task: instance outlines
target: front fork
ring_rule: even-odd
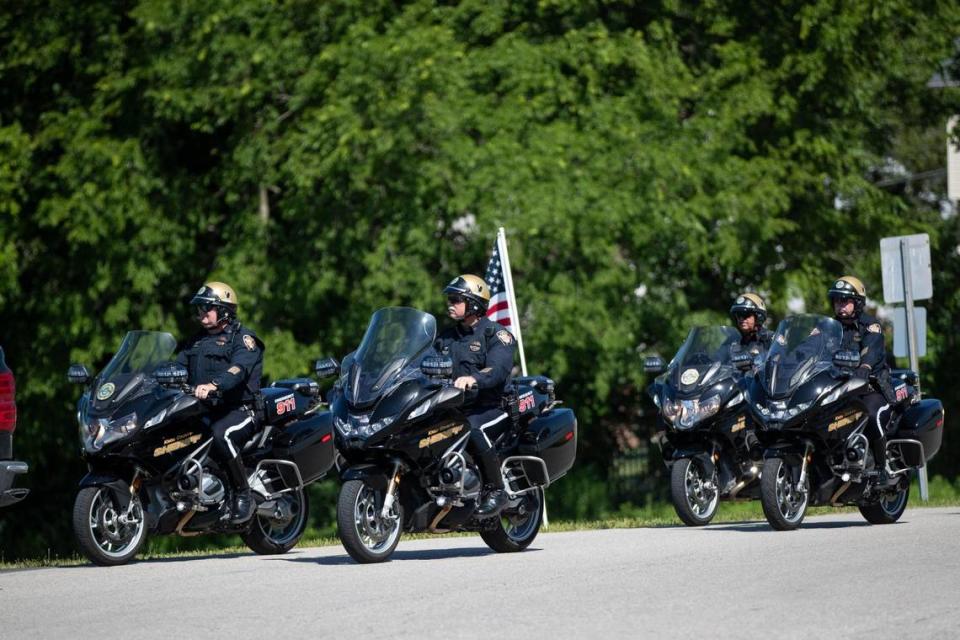
[[[806,484],[807,465],[810,458],[810,454],[812,447],[811,442],[804,442],[804,450],[801,463],[801,467],[797,485],[797,491],[802,494],[806,492],[805,484]]]
[[[390,514],[396,499],[396,494],[400,479],[400,463],[395,461],[393,471],[387,489],[381,514],[381,519],[388,520],[392,519]]]

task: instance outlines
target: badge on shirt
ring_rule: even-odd
[[[243,336],[243,342],[248,350],[255,350],[256,346],[256,342],[252,335],[247,334]]]
[[[509,331],[505,330],[501,330],[496,333],[497,338],[505,345],[509,345],[513,343],[513,338]]]
[[[242,369],[238,366],[233,366],[228,369],[228,373],[235,375],[237,375],[241,373]]]
[[[473,352],[479,352],[481,349],[481,343],[478,341],[474,341],[469,344],[469,350]]]
[[[873,323],[867,327],[867,331],[869,332],[876,333],[881,333],[881,327],[879,323]]]

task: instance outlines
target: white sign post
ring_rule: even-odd
[[[929,234],[917,234],[884,238],[880,241],[884,299],[888,303],[904,302],[904,314],[908,353],[910,368],[918,374],[918,392],[920,389],[918,359],[919,355],[914,300],[929,299],[932,295],[932,274],[930,258]],[[922,466],[918,474],[922,501],[928,500],[928,487],[926,467]]]

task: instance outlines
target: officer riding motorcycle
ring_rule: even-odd
[[[860,365],[854,372],[854,376],[870,380],[874,390],[861,398],[869,417],[870,423],[866,431],[871,443],[872,452],[881,476],[885,475],[887,470],[881,462],[886,459],[886,433],[891,417],[890,407],[897,401],[891,382],[881,326],[877,320],[863,311],[866,298],[865,286],[857,277],[847,275],[836,280],[827,292],[832,305],[835,317],[841,324],[843,331],[842,348],[860,353]]]
[[[442,291],[447,295],[447,313],[457,324],[438,335],[439,350],[452,358],[454,386],[459,389],[477,388],[479,392],[476,400],[466,416],[470,426],[470,453],[477,459],[486,484],[481,503],[476,512],[477,516],[484,517],[496,515],[507,505],[508,497],[505,491],[499,461],[493,442],[511,425],[507,412],[501,408],[504,389],[510,381],[516,344],[513,335],[501,325],[490,320],[485,316],[490,300],[490,290],[485,281],[478,276],[466,274],[455,277]]]
[[[767,317],[767,310],[763,299],[755,293],[743,293],[736,298],[729,312],[734,325],[740,333],[740,349],[751,354],[754,358],[755,364],[759,364],[770,347],[773,336],[772,332],[763,327]]]
[[[221,282],[208,282],[189,300],[202,329],[180,345],[177,362],[187,367],[190,384],[195,385],[194,395],[200,399],[219,397],[212,416],[213,456],[227,471],[227,476],[234,490],[234,500],[230,523],[238,526],[253,517],[255,507],[240,454],[242,447],[260,427],[253,408],[259,390],[262,372],[264,344],[253,331],[242,325],[237,316],[238,304],[236,293],[229,285]]]

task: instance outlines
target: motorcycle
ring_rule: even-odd
[[[572,410],[557,407],[553,380],[540,376],[516,378],[507,403],[512,425],[495,443],[509,503],[498,517],[479,518],[474,514],[481,495],[481,474],[466,448],[470,436],[464,406],[476,392],[459,390],[451,384],[452,360],[435,352],[436,320],[432,315],[410,308],[384,308],[374,314],[358,349],[345,358],[330,397],[338,450],[343,458],[337,512],[338,534],[348,554],[359,563],[383,562],[391,556],[403,532],[477,531],[488,546],[498,552],[521,551],[532,543],[543,520],[544,489],[571,469],[576,455],[577,421]]]
[[[308,498],[304,487],[322,478],[335,462],[331,414],[319,412],[319,384],[309,379],[280,380],[262,391],[252,410],[264,428],[243,446],[241,454],[256,505],[254,517],[242,526],[229,525],[232,497],[226,473],[210,456],[209,415],[214,401],[201,401],[192,394],[185,367],[172,361],[177,343],[169,333],[134,331],[127,333],[115,355],[95,378],[84,365],[71,365],[67,375],[72,383],[87,385],[77,407],[81,454],[90,470],[80,483],[73,510],[73,528],[80,551],[97,565],[123,565],[139,553],[149,535],[193,536],[208,533],[238,533],[250,549],[260,554],[283,554],[297,544],[307,524]]]
[[[645,372],[659,375],[647,390],[658,409],[663,428],[659,441],[664,461],[670,470],[670,496],[677,515],[688,527],[709,524],[715,515],[720,501],[759,497],[760,452],[744,399],[743,372],[754,367],[754,356],[739,349],[740,335],[734,328],[723,326],[694,327],[668,366],[658,357],[645,358]]]
[[[782,320],[762,371],[751,381],[748,394],[751,413],[760,425],[758,436],[765,449],[761,483],[761,501],[765,516],[775,530],[791,530],[800,526],[809,505],[856,505],[865,519],[872,524],[894,523],[902,516],[908,502],[911,472],[923,467],[938,451],[942,443],[944,411],[939,399],[920,399],[916,374],[908,370],[892,371],[891,423],[887,431],[886,460],[875,461],[865,431],[870,419],[861,398],[874,390],[874,380],[853,375],[860,363],[860,352],[842,350],[842,326],[837,320],[817,315],[800,315]]]

